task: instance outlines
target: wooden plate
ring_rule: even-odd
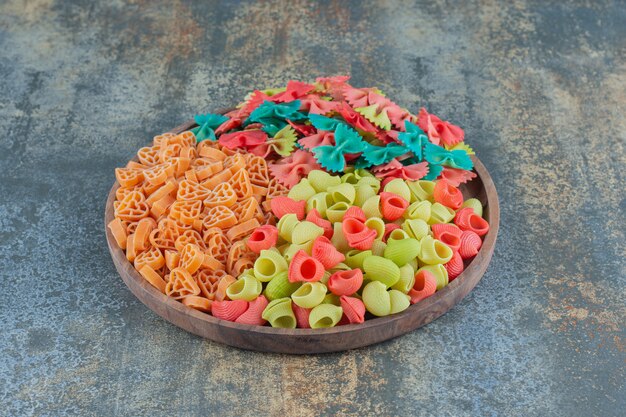
[[[113,204],[118,183],[114,184],[107,199],[105,213],[105,231],[110,252],[117,270],[133,294],[143,303],[166,320],[194,334],[225,344],[245,349],[268,352],[296,354],[307,354],[340,351],[366,346],[393,338],[414,330],[432,321],[445,313],[464,298],[480,280],[487,268],[493,254],[499,225],[499,206],[497,193],[491,177],[479,159],[472,155],[478,177],[460,188],[465,198],[476,197],[484,204],[484,216],[490,225],[490,229],[479,252],[461,275],[440,291],[400,313],[385,317],[368,320],[361,324],[345,325],[327,329],[284,329],[265,326],[253,326],[224,321],[190,308],[160,292],[143,278],[126,258],[124,251],[118,247],[107,225],[114,218]],[[172,130],[176,134],[193,127],[195,122],[189,121]]]

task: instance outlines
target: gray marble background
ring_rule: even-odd
[[[429,1],[421,3],[392,1],[328,2],[290,1],[237,2],[1,0],[0,13],[0,416],[278,415],[615,416],[625,413],[625,211],[626,3],[622,1]],[[491,172],[501,197],[501,229],[494,259],[482,281],[460,305],[425,328],[383,344],[344,353],[302,357],[249,353],[203,340],[166,323],[138,302],[119,279],[107,250],[102,223],[105,197],[114,179],[113,168],[122,165],[154,135],[171,128],[200,111],[234,103],[255,87],[283,85],[290,78],[313,80],[316,76],[350,73],[356,86],[378,86],[401,104],[415,111],[421,106],[464,127],[467,139]]]

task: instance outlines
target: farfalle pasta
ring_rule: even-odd
[[[167,133],[154,137],[151,145],[140,148],[135,159],[114,172],[120,186],[115,193],[114,218],[108,225],[114,240],[141,275],[154,288],[186,306],[220,319],[248,325],[318,329],[347,324],[358,324],[375,317],[399,313],[435,294],[462,275],[467,265],[479,252],[490,225],[483,217],[483,204],[476,198],[465,199],[459,187],[476,177],[463,129],[422,109],[416,115],[396,104],[375,88],[355,88],[348,83],[349,77],[318,78],[313,84],[290,80],[284,88],[256,90],[234,109],[224,115],[207,113],[194,116],[196,126],[179,134]]]

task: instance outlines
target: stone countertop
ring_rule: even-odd
[[[617,416],[626,409],[625,370],[625,209],[624,180],[626,124],[626,8],[623,2],[609,1],[411,2],[314,2],[302,1],[224,2],[8,0],[0,3],[0,263],[3,267],[0,282],[0,416],[193,415],[282,415]],[[500,234],[492,264],[475,290],[454,309],[426,327],[386,343],[343,353],[300,357],[246,352],[200,339],[165,322],[138,302],[121,281],[109,256],[103,232],[104,202],[117,166],[124,165],[139,147],[197,112],[236,102],[254,87],[282,85],[290,78],[312,80],[317,76],[350,73],[354,86],[377,86],[414,112],[421,106],[465,128],[467,140],[491,172],[499,192],[502,214]]]

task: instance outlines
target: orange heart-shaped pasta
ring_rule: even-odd
[[[193,230],[183,230],[175,241],[175,249],[181,253],[183,249],[187,244],[192,244],[196,245],[202,249],[202,250],[206,250],[205,244],[203,240],[201,235],[197,231]]]
[[[159,148],[154,146],[144,147],[140,149],[137,153],[138,160],[145,166],[151,167],[160,163]]]
[[[249,198],[236,203],[231,209],[235,214],[239,222],[241,223],[257,217],[259,206],[258,201],[253,197]]]
[[[134,186],[138,184],[144,180],[144,171],[136,169],[128,168],[115,168],[115,176],[121,187],[129,188]]]
[[[240,169],[235,172],[229,180],[229,182],[234,190],[236,194],[239,201],[246,199],[252,196],[253,194],[252,186],[248,172],[244,169]]]
[[[124,197],[114,208],[114,215],[122,220],[131,221],[129,222],[137,221],[149,215],[149,207],[145,200],[144,194],[138,191],[133,191]]]
[[[186,270],[179,267],[171,271],[169,275],[169,280],[166,285],[165,292],[170,297],[180,300],[189,295],[196,295],[200,294],[200,289],[190,273]]]
[[[201,200],[199,201],[206,199],[211,193],[211,191],[200,184],[191,182],[186,179],[179,182],[177,193],[177,199],[180,200],[192,200],[190,201]],[[195,172],[193,171],[186,171],[189,172]]]
[[[149,249],[137,255],[134,261],[134,265],[137,270],[139,270],[145,265],[149,266],[155,271],[161,269],[165,264],[165,259],[161,252],[157,247],[151,246]]]
[[[209,209],[206,216],[203,220],[203,224],[205,228],[218,227],[222,229],[226,229],[232,227],[237,223],[237,219],[235,215],[228,207],[219,205]]]
[[[219,206],[232,207],[237,201],[237,195],[231,184],[227,182],[223,182],[218,185],[211,191],[204,201],[204,205],[209,208]]]
[[[199,218],[202,211],[202,202],[198,200],[176,200],[170,207],[170,211],[169,216],[180,221],[184,224],[193,225],[194,221]]]

